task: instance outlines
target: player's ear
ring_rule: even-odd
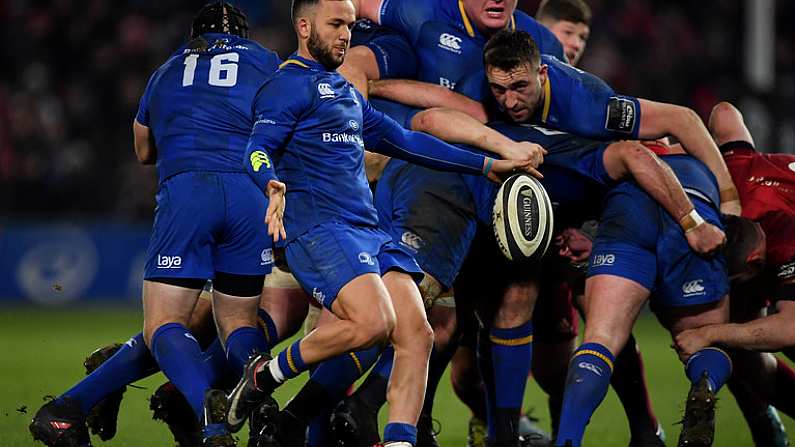
[[[303,39],[309,39],[311,34],[312,26],[311,20],[306,16],[297,19],[295,24],[296,30],[299,36]]]
[[[545,64],[540,64],[537,73],[538,71],[538,78],[541,85],[542,85],[547,81],[548,71],[548,66]]]

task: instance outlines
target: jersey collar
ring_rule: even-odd
[[[458,0],[458,6],[462,21],[463,24],[469,36],[472,38],[476,37],[476,31],[466,13],[465,7],[463,1],[464,0]],[[516,31],[515,11],[511,18],[510,26],[512,31]]]
[[[300,56],[296,53],[293,54],[278,67],[281,69],[290,66],[295,66],[300,67],[305,69],[309,69],[319,71],[329,71],[321,63],[304,58]]]

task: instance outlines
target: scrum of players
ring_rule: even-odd
[[[544,0],[535,19],[516,9],[516,0],[292,0],[292,22],[299,48],[285,60],[250,39],[244,12],[225,2],[210,3],[196,14],[188,40],[150,77],[133,124],[135,153],[142,164],[156,164],[160,183],[143,284],[144,330],[125,343],[96,350],[85,362],[88,376],[38,410],[29,428],[34,438],[50,446],[90,446],[89,430],[104,441],[113,438],[125,386],[162,370],[168,380],[150,399],[154,417],[167,423],[179,446],[235,446],[233,434],[249,421],[249,446],[435,446],[432,407],[442,373],[451,364],[454,391],[472,411],[468,443],[472,446],[581,446],[589,419],[612,384],[626,410],[632,446],[664,446],[664,436],[646,389],[641,355],[631,329],[646,301],[672,337],[690,383],[678,446],[712,446],[716,396],[724,384],[736,396],[757,446],[789,445],[776,410],[793,416],[795,372],[769,352],[795,353],[795,242],[795,156],[758,153],[738,110],[726,102],[715,106],[707,126],[686,107],[619,94],[597,77],[575,68],[589,38],[590,10],[583,0]],[[554,205],[555,246],[533,263],[502,256],[494,233],[492,211],[501,182],[514,174],[537,177]],[[552,425],[548,435],[522,413],[523,397],[529,373],[548,395]],[[270,396],[283,382],[307,372],[307,384],[283,407]],[[271,350],[305,326],[305,335],[272,356]],[[388,423],[379,431],[377,413],[389,402]],[[584,318],[583,343],[577,346],[577,312]],[[353,393],[352,384],[366,373],[367,377]]]

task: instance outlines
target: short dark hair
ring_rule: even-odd
[[[292,0],[291,9],[291,18],[294,25],[297,21],[298,17],[302,14],[304,8],[314,6],[318,4],[320,0]]]
[[[749,259],[755,255],[760,256],[764,253],[754,253],[760,248],[765,235],[759,224],[749,219],[732,215],[723,215],[722,219],[724,223],[725,232],[727,240],[725,253],[729,277],[750,269],[757,269],[761,270],[762,265],[755,266],[748,263]]]
[[[574,23],[581,23],[590,26],[591,19],[592,15],[591,10],[587,3],[583,0],[543,0],[540,5],[536,14],[536,19],[540,21],[548,19],[556,21],[566,21]]]
[[[197,14],[193,20],[191,28],[191,39],[195,39],[203,34],[212,32],[229,34],[247,38],[249,29],[246,16],[241,10],[227,2],[218,1],[205,5]]]
[[[538,67],[540,63],[540,52],[533,38],[526,31],[514,31],[506,29],[498,32],[490,38],[484,48],[483,59],[485,66],[499,68],[500,70],[509,71],[525,63],[529,64],[533,67]]]

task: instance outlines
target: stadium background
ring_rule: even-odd
[[[45,394],[59,394],[82,374],[82,357],[93,348],[126,338],[140,329],[139,300],[143,255],[153,212],[156,180],[154,169],[138,165],[133,154],[130,126],[148,76],[185,38],[193,14],[203,1],[0,0],[0,60],[4,69],[0,72],[0,354],[0,446],[31,445],[25,425]],[[784,0],[705,0],[696,2],[653,0],[587,0],[594,12],[591,39],[580,67],[603,77],[621,93],[688,105],[705,118],[718,99],[738,103],[761,150],[795,153],[795,54],[795,2]],[[687,385],[665,335],[649,315],[639,323],[639,340],[644,351],[655,407],[672,443]],[[157,377],[142,384],[147,390],[131,389],[123,405],[119,435],[109,445],[168,445],[166,428],[150,420],[146,399],[163,378]],[[251,19],[254,39],[286,56],[294,47],[287,0],[239,0]],[[600,446],[627,445],[628,436],[623,412],[612,395],[595,415],[586,445]],[[442,427],[442,445],[464,446],[468,415],[444,385],[434,412]],[[716,446],[751,446],[749,434],[732,399],[724,392],[720,406]],[[546,405],[537,387],[531,384],[527,401],[546,426]],[[539,0],[519,0],[519,8],[533,15]],[[795,432],[794,421],[784,418],[790,433]]]

